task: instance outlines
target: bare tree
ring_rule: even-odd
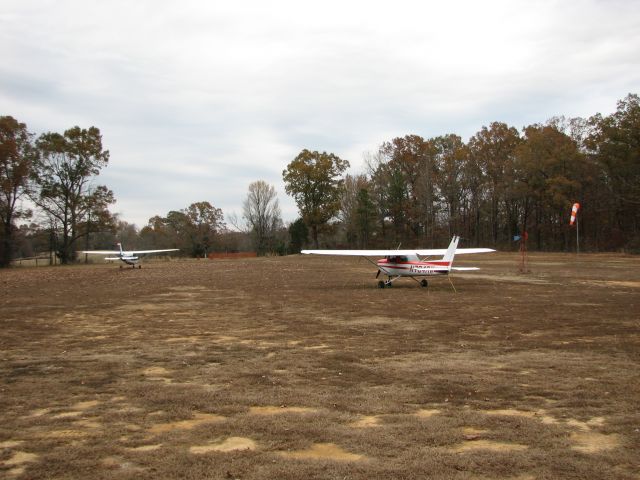
[[[258,180],[249,185],[247,196],[243,203],[243,216],[247,222],[251,230],[255,247],[259,255],[262,255],[268,251],[272,245],[276,231],[281,227],[282,223],[279,205],[275,188],[264,181]]]
[[[369,184],[367,177],[363,174],[355,175],[346,174],[344,181],[344,187],[341,193],[341,208],[338,216],[343,225],[345,231],[347,243],[352,247],[356,246],[363,241],[360,237],[360,220],[362,193],[363,190],[368,190]]]

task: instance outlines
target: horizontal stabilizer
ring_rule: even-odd
[[[126,255],[135,255],[142,254],[155,253],[166,252],[177,251],[180,249],[161,249],[159,250],[150,250],[130,251],[124,251],[125,256]]]
[[[495,250],[494,249],[486,248],[459,248],[455,251],[456,255],[465,254],[473,254],[488,253],[495,252]]]

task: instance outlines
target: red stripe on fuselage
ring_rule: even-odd
[[[422,261],[390,262],[386,259],[382,259],[377,262],[377,264],[380,270],[388,275],[411,276],[426,276],[448,274],[451,263],[446,261],[432,261],[426,262]]]
[[[399,268],[409,268],[412,266],[439,266],[448,267],[450,264],[450,262],[446,261],[413,262],[389,262],[383,258],[382,260],[378,260],[377,264],[384,267]]]

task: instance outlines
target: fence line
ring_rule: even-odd
[[[15,266],[21,266],[19,267],[34,266],[36,267],[41,266],[48,266],[56,264],[55,257],[54,255],[53,259],[53,263],[50,256],[36,256],[34,257],[27,257],[15,259],[10,262]]]

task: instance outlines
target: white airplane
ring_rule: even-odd
[[[139,255],[164,252],[176,251],[180,249],[141,250],[135,251],[124,251],[122,247],[121,243],[117,243],[119,250],[104,250],[82,251],[83,254],[108,255],[115,255],[105,257],[105,261],[113,261],[118,260],[130,265],[134,268],[139,260],[140,259]],[[140,264],[137,268],[141,268]]]
[[[302,250],[302,254],[332,255],[345,256],[361,256],[378,268],[376,279],[382,273],[388,276],[387,280],[378,282],[379,288],[390,287],[395,280],[402,277],[409,277],[424,287],[429,286],[426,277],[419,282],[416,277],[425,277],[440,275],[448,275],[451,270],[462,271],[480,270],[476,267],[452,267],[454,255],[459,254],[488,253],[496,251],[488,248],[457,248],[460,237],[455,235],[447,249],[385,250]],[[440,260],[424,260],[419,257],[443,255]],[[371,256],[384,257],[375,263],[367,257]]]

